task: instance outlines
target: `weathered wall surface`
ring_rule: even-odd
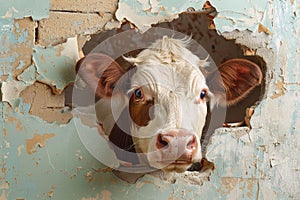
[[[0,199],[157,199],[300,199],[300,104],[299,100],[300,86],[300,1],[296,0],[285,1],[281,0],[234,0],[227,2],[216,0],[210,1],[219,13],[214,21],[218,32],[228,39],[236,39],[236,42],[254,50],[267,64],[265,93],[251,120],[252,128],[250,132],[243,130],[220,129],[212,139],[212,143],[208,148],[208,158],[216,164],[216,170],[212,172],[209,181],[204,182],[201,186],[188,184],[182,179],[177,180],[173,185],[150,175],[144,177],[135,184],[126,184],[111,173],[111,169],[101,164],[86,150],[77,133],[75,125],[81,124],[79,119],[61,111],[64,106],[64,88],[75,79],[73,64],[79,58],[78,51],[91,34],[119,25],[118,21],[127,20],[144,32],[151,24],[174,18],[189,7],[201,9],[205,1],[188,1],[184,4],[180,1],[151,0],[89,1],[73,0],[58,1],[56,0],[0,1],[0,79],[2,96],[0,106],[1,113],[0,118],[0,157],[1,161],[0,184]],[[92,136],[97,133],[96,128],[78,125]]]

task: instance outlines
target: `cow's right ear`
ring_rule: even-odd
[[[262,72],[259,66],[255,63],[251,61],[244,59],[240,59],[232,59],[225,62],[220,65],[217,70],[215,70],[209,73],[206,78],[207,84],[214,96],[214,102],[219,104],[223,106],[229,106],[235,104],[240,101],[250,93],[256,86],[260,85],[262,80],[263,76]]]
[[[102,98],[107,97],[111,97],[116,83],[121,77],[124,73],[124,72],[118,63],[114,61],[111,57],[101,53],[94,53],[86,56],[80,59],[76,64],[76,69],[75,67],[76,72],[85,83],[94,91],[96,96]]]

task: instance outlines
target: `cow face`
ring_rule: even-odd
[[[238,101],[261,82],[262,76],[260,69],[257,65],[247,60],[237,59],[230,60],[223,64],[214,72],[206,73],[204,67],[208,64],[200,59],[186,48],[188,41],[175,39],[165,36],[147,49],[138,54],[136,58],[126,58],[135,68],[129,72],[124,71],[121,66],[109,57],[102,54],[92,54],[80,60],[77,65],[77,71],[83,80],[94,90],[96,95],[101,98],[96,105],[97,116],[110,140],[119,147],[128,150],[127,146],[134,147],[133,152],[144,153],[148,162],[151,167],[168,171],[184,172],[195,162],[200,161],[202,157],[200,140],[207,113],[207,103],[225,105],[232,104]]]

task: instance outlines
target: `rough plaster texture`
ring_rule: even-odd
[[[112,20],[113,15],[109,13],[104,13],[100,14],[96,13],[78,13],[68,12],[50,11],[50,18],[44,19],[39,22],[38,37],[38,43],[43,46],[47,46],[52,44],[56,44],[64,42],[67,38],[76,36],[78,34],[84,35],[93,33],[98,31],[104,28],[104,26],[108,21]]]
[[[50,10],[63,11],[72,12],[93,13],[91,12],[98,13],[113,13],[115,12],[117,7],[116,7],[118,2],[115,0],[108,1],[102,0],[91,0],[87,1],[83,0],[53,0],[51,1],[50,2]]]
[[[103,7],[90,0],[88,4],[74,6],[65,1],[66,7],[59,6],[57,1],[51,1],[51,12],[49,1],[32,1],[14,1],[1,2],[0,15],[0,73],[2,89],[0,124],[1,139],[0,150],[1,165],[0,180],[0,199],[180,199],[299,199],[300,193],[300,117],[299,113],[300,107],[299,99],[300,85],[300,2],[296,0],[287,1],[277,0],[272,1],[234,0],[227,2],[216,0],[210,1],[219,13],[215,21],[217,31],[227,38],[236,39],[237,43],[252,48],[255,53],[263,57],[267,64],[265,93],[251,120],[252,129],[221,129],[217,130],[208,149],[207,157],[215,163],[217,169],[211,173],[209,180],[202,182],[200,186],[187,182],[183,175],[170,182],[153,175],[147,175],[134,184],[125,183],[112,174],[110,169],[98,162],[83,146],[76,130],[75,124],[85,129],[87,134],[98,134],[96,129],[81,125],[79,118],[74,118],[68,123],[63,125],[58,110],[50,112],[53,108],[58,109],[62,106],[62,96],[58,94],[63,91],[64,85],[70,82],[69,78],[63,80],[61,73],[66,73],[66,78],[71,69],[55,74],[55,70],[50,70],[53,65],[63,70],[65,66],[63,60],[67,57],[75,63],[75,58],[60,51],[69,37],[101,31],[104,25],[111,20],[116,9],[111,2],[105,3],[109,11],[99,15],[97,10]],[[205,1],[188,1],[184,4],[180,1],[164,1],[120,0],[116,16],[118,20],[127,19],[143,32],[153,23],[172,18],[189,7],[200,9]],[[57,57],[46,56],[45,61],[58,61],[51,65],[38,61],[35,56],[43,53]],[[38,77],[50,71],[52,75],[42,84]],[[56,82],[65,81],[58,92]],[[50,113],[40,115],[39,109]],[[55,117],[58,122],[51,123]],[[45,115],[53,119],[44,119]],[[97,9],[91,9],[93,4]],[[30,95],[33,91],[36,95]]]

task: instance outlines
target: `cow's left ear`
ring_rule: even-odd
[[[75,68],[76,72],[90,88],[94,91],[96,96],[100,98],[108,97],[108,98],[112,96],[115,85],[124,74],[125,72],[121,67],[114,59],[107,55],[100,53],[91,53],[84,57],[79,60],[76,64]]]
[[[232,105],[236,103],[246,96],[249,92],[261,83],[263,77],[262,72],[259,66],[253,62],[245,59],[231,59],[221,64],[218,68],[219,69],[209,73],[206,78],[207,84],[213,94],[214,102],[221,105],[225,106]]]

